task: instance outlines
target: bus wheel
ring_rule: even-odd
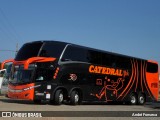
[[[145,96],[144,94],[139,94],[138,97],[138,101],[139,105],[141,105],[145,104],[146,101]]]
[[[57,90],[55,94],[55,104],[57,105],[61,105],[63,101],[64,95],[63,96],[63,91],[61,90]]]
[[[78,92],[76,91],[72,91],[70,97],[70,103],[73,105],[77,105],[80,101],[80,97]]]
[[[136,105],[137,103],[137,95],[133,93],[132,93],[130,97],[130,104],[132,105]]]

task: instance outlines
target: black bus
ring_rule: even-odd
[[[67,101],[71,104],[75,105],[80,103],[83,101],[93,102],[94,101],[104,102],[115,101],[122,101],[129,102],[132,104],[144,104],[145,102],[158,100],[158,63],[150,60],[146,60],[142,59],[119,54],[95,49],[64,42],[54,41],[37,41],[24,44],[18,52],[13,62],[11,75],[9,80],[8,97],[16,99],[20,99],[31,100],[35,102],[35,103],[39,103],[43,100],[48,100],[52,103],[60,105],[63,101]]]

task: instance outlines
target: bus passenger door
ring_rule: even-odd
[[[48,82],[52,80],[48,77],[51,76],[52,76],[53,73],[52,71],[52,74],[49,74],[49,71],[51,70],[45,69],[38,69],[36,73],[35,80],[35,86],[38,86],[36,87],[35,88],[35,98],[38,99],[50,99],[50,97],[45,95],[49,92],[50,92],[50,89],[48,89]],[[50,87],[51,89],[51,84]]]

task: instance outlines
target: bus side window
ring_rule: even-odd
[[[128,63],[130,63],[130,61],[128,61],[129,59],[122,56],[119,56],[117,59],[117,67],[119,68],[128,69],[129,67]]]
[[[114,55],[111,56],[111,60],[112,64],[111,62],[111,67],[116,68],[117,66],[117,57]]]
[[[152,73],[157,73],[158,71],[158,65],[157,64],[148,62],[147,65],[147,72]]]
[[[38,69],[36,76],[36,81],[44,81],[45,79],[44,74],[44,70],[42,69]]]
[[[36,81],[43,81],[44,79],[44,77],[42,76],[38,76],[36,79]]]
[[[101,52],[99,52],[92,50],[88,50],[89,56],[89,62],[93,64],[101,64],[102,56]]]
[[[77,61],[84,62],[88,62],[87,53],[87,51],[83,48],[78,47],[74,46],[68,46],[62,58],[62,61]]]
[[[44,57],[52,57],[59,58],[61,53],[65,46],[64,44],[58,43],[54,42],[56,43],[49,42],[51,43],[45,43],[45,44],[42,49],[39,56]]]
[[[111,64],[111,59],[110,55],[106,53],[102,53],[102,65],[106,66],[110,66]]]
[[[53,75],[54,71],[50,69],[42,69],[40,68],[37,72],[36,77],[36,81],[48,81],[53,79]]]

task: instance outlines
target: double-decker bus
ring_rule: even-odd
[[[137,58],[119,54],[95,49],[64,42],[54,41],[37,41],[24,44],[18,52],[13,62],[8,88],[8,98],[31,100],[38,104],[43,100],[48,100],[52,103],[60,105],[65,101],[67,101],[74,105],[81,103],[83,101],[107,102],[112,101],[118,101],[129,102],[132,104],[138,104],[142,105],[146,102],[158,100],[158,63],[154,61]]]

